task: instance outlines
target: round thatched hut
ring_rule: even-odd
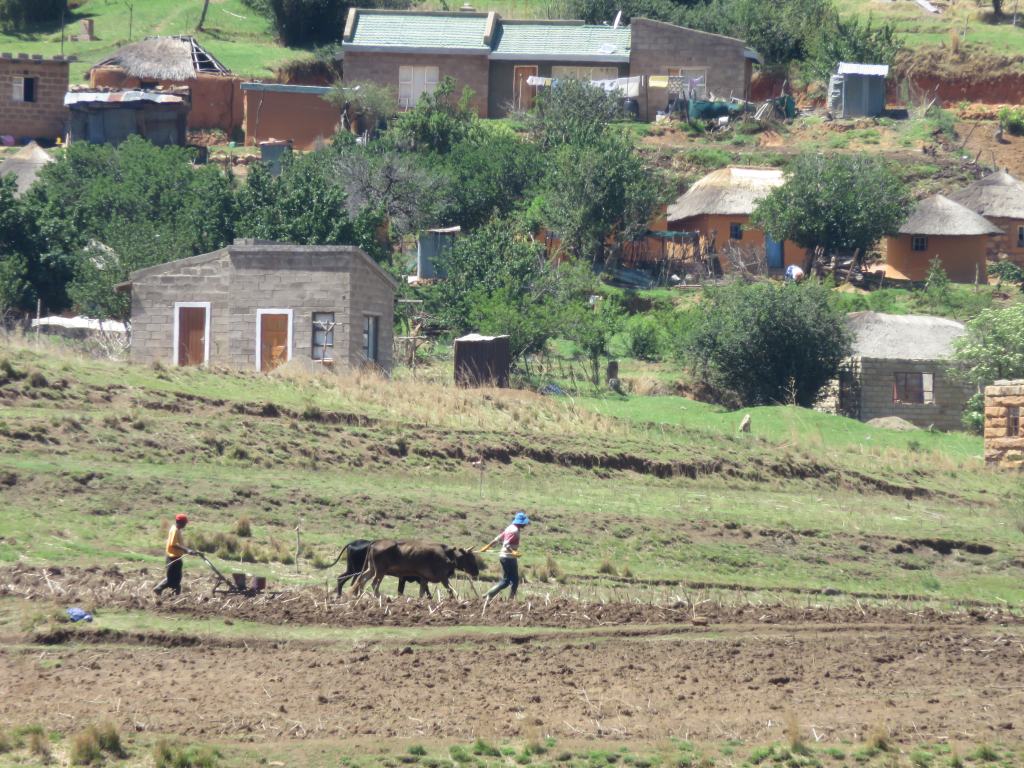
[[[950,199],[984,217],[1002,230],[1002,235],[992,238],[990,254],[993,258],[1003,252],[1016,263],[1024,265],[1024,183],[1004,171],[996,171],[950,195]]]

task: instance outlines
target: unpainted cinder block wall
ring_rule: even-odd
[[[29,56],[25,54],[0,54],[0,135],[11,135],[17,138],[48,139],[52,141],[64,135],[69,110],[64,107],[64,98],[69,86],[69,60],[62,57],[44,59],[40,56]],[[13,81],[14,77],[28,77],[36,79],[36,100],[32,102],[15,101],[13,97]]]
[[[923,428],[931,426],[941,430],[962,430],[961,416],[967,400],[973,393],[973,387],[952,380],[942,361],[859,358],[860,420],[865,421],[880,417],[897,416]],[[893,403],[893,394],[896,373],[929,373],[933,375],[934,404],[915,404]]]
[[[986,463],[1003,467],[1024,470],[1024,433],[1018,428],[1018,435],[1011,434],[1011,425],[1008,417],[1010,408],[1020,408],[1019,413],[1024,414],[1024,380],[1000,380],[985,388],[984,446]]]

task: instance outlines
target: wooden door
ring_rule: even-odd
[[[206,307],[179,307],[178,326],[179,330],[177,360],[178,366],[190,366],[201,365],[206,362]]]
[[[533,107],[536,90],[536,86],[528,85],[527,78],[538,75],[538,67],[534,65],[518,65],[514,67],[513,88],[513,101],[515,109],[525,111]]]
[[[260,335],[261,343],[261,372],[267,372],[288,361],[288,332],[289,318],[286,313],[261,315]]]

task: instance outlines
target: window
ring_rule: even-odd
[[[36,102],[37,78],[15,76],[12,81],[12,99],[16,102]]]
[[[928,244],[927,237],[925,236],[915,235],[917,236],[912,236],[912,251],[919,252],[927,251]]]
[[[333,360],[334,333],[335,327],[335,314],[331,312],[315,312],[312,316],[312,338],[311,353],[312,359],[325,362]]]
[[[558,66],[553,66],[551,72],[552,79],[561,79],[570,78],[584,80],[593,80],[618,79],[618,67]]]
[[[399,104],[401,108],[406,109],[413,108],[424,93],[432,93],[438,84],[439,78],[439,69],[435,66],[399,66]]]
[[[364,316],[363,333],[363,352],[365,360],[376,362],[378,361],[378,337],[379,317],[375,316]]]
[[[155,81],[141,81],[138,87],[142,90],[156,90],[160,84]]]
[[[903,405],[913,405],[934,404],[934,395],[933,390],[934,378],[933,374],[916,372],[914,373],[895,373],[893,387],[893,403]]]
[[[1017,406],[1007,408],[1007,436],[1012,437],[1024,437],[1024,431],[1022,431],[1021,416],[1021,408]]]
[[[1018,244],[1017,242],[1018,247],[1024,247],[1024,226],[1019,226],[1018,229]]]
[[[743,236],[743,227],[742,223],[730,223],[729,228],[729,235],[731,240],[742,240]]]
[[[679,92],[688,97],[691,96],[702,99],[707,97],[707,69],[703,67],[669,67],[668,72],[669,77],[679,77],[681,81]]]

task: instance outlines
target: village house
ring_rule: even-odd
[[[191,36],[147,37],[124,46],[89,69],[89,85],[94,89],[129,90],[152,90],[185,87],[189,89],[191,108],[186,126],[190,129],[221,129],[229,135],[242,128],[243,102],[240,86],[242,79],[235,76]]]
[[[984,435],[985,457],[986,463],[1008,468],[1024,469],[1024,387],[1024,380],[998,380],[985,388]]]
[[[43,167],[54,162],[54,158],[45,150],[40,147],[36,142],[33,141],[0,163],[0,179],[12,174],[15,178],[16,187],[15,196],[20,196],[28,190],[38,177]]]
[[[394,88],[401,109],[412,108],[423,93],[431,92],[446,76],[473,90],[472,106],[481,117],[501,117],[513,110],[528,110],[545,79],[576,78],[594,81],[613,81],[621,78],[640,79],[608,85],[634,100],[639,119],[652,120],[682,88],[707,96],[746,98],[749,94],[753,63],[760,58],[741,40],[635,17],[629,26],[589,25],[580,21],[506,20],[495,12],[374,10],[351,8],[343,32],[344,80],[350,83],[367,81]],[[649,83],[650,76],[658,76],[655,84]]]
[[[69,65],[73,58],[60,56],[45,59],[40,55],[0,53],[0,136],[11,136],[17,139],[37,139],[52,142],[64,135],[67,115],[63,100],[69,84]]]
[[[965,333],[964,325],[956,321],[938,317],[913,315],[893,315],[871,312],[858,312],[847,315],[847,326],[853,337],[853,354],[840,370],[838,412],[862,421],[895,416],[921,427],[933,427],[943,430],[960,430],[962,412],[974,388],[955,380],[948,371],[953,341]]]
[[[1003,231],[973,211],[942,195],[935,195],[920,201],[895,235],[884,237],[885,273],[887,278],[920,282],[926,280],[931,260],[938,258],[951,281],[961,283],[985,282],[987,278],[986,259],[992,235],[1001,235]]]
[[[667,219],[669,231],[696,232],[707,241],[709,252],[721,254],[729,247],[764,255],[769,271],[782,272],[788,265],[803,265],[807,250],[790,241],[782,243],[771,240],[762,230],[751,225],[749,219],[758,203],[774,189],[784,184],[784,174],[780,169],[728,167],[711,172],[696,182],[667,209]],[[730,271],[729,259],[718,258],[723,271]]]
[[[289,361],[307,368],[323,366],[341,370],[370,365],[389,372],[392,364],[393,313],[396,284],[366,253],[354,246],[302,246],[244,239],[213,252],[134,271],[118,291],[131,291],[131,361],[142,363],[159,362],[176,366],[217,365],[267,372]]]
[[[1006,171],[997,171],[969,185],[963,189],[949,195],[950,199],[970,209],[1001,229],[1001,233],[989,240],[988,256],[993,259],[1003,256],[1024,267],[1024,184]]]

